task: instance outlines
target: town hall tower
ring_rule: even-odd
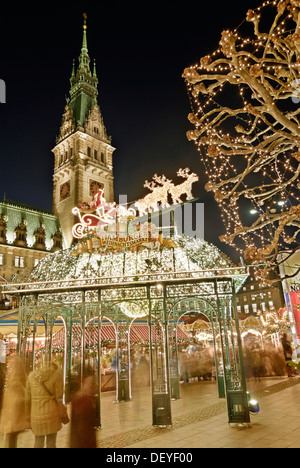
[[[60,220],[66,246],[70,247],[73,241],[72,230],[75,221],[72,208],[85,201],[90,201],[99,188],[104,188],[104,194],[107,201],[114,201],[113,178],[113,165],[112,156],[115,149],[111,144],[111,139],[107,134],[100,109],[97,101],[98,89],[97,91],[98,79],[96,73],[96,65],[94,61],[92,74],[90,67],[90,59],[87,46],[87,36],[86,15],[84,15],[83,36],[82,46],[77,71],[74,63],[70,83],[70,96],[65,107],[59,134],[53,151],[55,160],[54,164],[53,187],[53,212]]]

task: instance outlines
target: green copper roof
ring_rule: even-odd
[[[60,227],[60,223],[58,218],[49,212],[33,208],[16,202],[7,201],[0,203],[0,217],[5,216],[7,232],[6,236],[8,244],[13,244],[15,230],[22,221],[25,221],[27,233],[27,243],[28,247],[33,247],[35,240],[34,236],[41,224],[42,224],[45,230],[46,240],[46,249],[50,251],[51,249],[51,241],[52,237],[56,232],[58,227]]]
[[[90,68],[90,58],[88,53],[87,40],[87,36],[86,15],[84,15],[83,34],[81,53],[79,57],[79,62],[77,70],[75,70],[75,62],[73,62],[73,67],[70,81],[71,85],[70,92],[70,105],[73,112],[76,125],[84,126],[87,117],[92,106],[97,103],[97,98],[98,92],[97,88],[98,80],[96,73],[95,62],[94,63],[93,75]]]

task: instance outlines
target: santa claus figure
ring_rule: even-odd
[[[99,188],[97,192],[94,195],[91,202],[89,204],[91,209],[95,209],[106,204],[106,201],[104,197],[103,198],[103,193],[104,193],[103,189]]]

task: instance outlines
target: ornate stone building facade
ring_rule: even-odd
[[[61,249],[64,247],[63,239],[59,219],[50,212],[44,211],[11,201],[5,200],[0,204],[0,283],[10,281],[15,274],[20,274],[24,273],[24,278],[40,260],[51,253]]]
[[[72,229],[75,221],[71,211],[73,207],[85,201],[89,201],[97,191],[99,187],[104,188],[106,201],[114,201],[113,180],[113,167],[112,156],[115,149],[111,144],[111,139],[107,134],[100,109],[97,103],[97,89],[98,79],[96,73],[95,61],[92,74],[90,67],[90,59],[87,48],[86,21],[84,23],[82,47],[77,70],[74,62],[71,79],[70,98],[67,102],[63,115],[58,139],[53,150],[54,156],[53,197],[53,212],[60,220],[66,244],[69,248],[73,242]]]

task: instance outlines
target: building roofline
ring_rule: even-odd
[[[51,210],[47,210],[33,206],[23,203],[10,200],[9,200],[5,198],[1,203],[0,201],[0,206],[3,205],[11,206],[12,207],[25,209],[29,211],[34,211],[38,213],[41,213],[46,215],[50,215],[58,219],[56,215],[55,216]]]

